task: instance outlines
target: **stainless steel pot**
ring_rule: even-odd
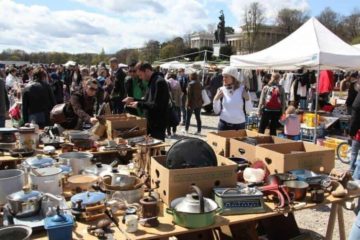
[[[37,190],[46,193],[50,193],[56,195],[61,195],[62,193],[62,168],[50,167],[48,168],[43,168],[31,171],[30,173],[31,187],[33,190]]]
[[[32,231],[31,227],[23,225],[11,225],[13,226],[9,226],[1,228],[0,229],[0,239],[3,240],[26,240],[30,239],[31,233],[32,235]]]
[[[6,196],[13,193],[21,190],[24,184],[25,179],[24,175],[24,171],[16,169],[11,169],[9,170],[0,170],[0,205],[4,205],[6,202]]]
[[[70,163],[67,165],[70,165],[72,169],[74,174],[81,174],[81,172],[83,169],[92,165],[92,161],[93,156],[91,153],[81,152],[66,152],[68,153],[63,153],[59,155],[59,160],[65,163]]]
[[[23,188],[23,190],[18,192],[13,193],[7,196],[7,198],[9,206],[10,213],[15,217],[19,218],[32,216],[37,214],[40,210],[41,206],[41,200],[43,195],[42,193],[38,191],[34,191],[29,188]]]

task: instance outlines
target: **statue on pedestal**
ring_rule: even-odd
[[[215,43],[225,43],[225,19],[224,14],[222,9],[220,12],[219,21],[220,19],[220,21],[217,26],[217,29],[214,34],[215,36]]]

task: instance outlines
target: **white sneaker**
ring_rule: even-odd
[[[201,135],[201,132],[197,131],[197,132],[192,133],[195,135]]]

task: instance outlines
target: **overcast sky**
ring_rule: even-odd
[[[0,50],[9,48],[16,49],[22,49],[29,52],[46,51],[63,51],[71,53],[90,52],[99,53],[103,47],[106,53],[113,53],[123,48],[141,47],[147,40],[154,39],[160,41],[168,40],[175,36],[182,36],[195,31],[208,29],[208,25],[217,23],[220,9],[224,9],[226,25],[238,28],[242,23],[242,16],[245,6],[249,5],[254,0],[60,0],[0,0]],[[278,10],[285,7],[308,11],[311,16],[317,16],[327,5],[335,11],[348,16],[355,7],[360,7],[359,0],[259,0],[265,11],[268,22],[273,22]]]

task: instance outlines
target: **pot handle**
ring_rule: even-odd
[[[171,215],[175,214],[174,213],[172,208],[166,208],[166,212]]]
[[[204,198],[202,192],[198,186],[194,185],[190,186],[194,189],[197,194],[200,204],[200,213],[204,213]]]
[[[103,193],[107,193],[107,191],[101,188],[99,184],[94,184],[90,186],[96,191],[99,191]]]
[[[219,208],[215,209],[216,214],[221,214],[223,212],[223,208],[217,207]]]

